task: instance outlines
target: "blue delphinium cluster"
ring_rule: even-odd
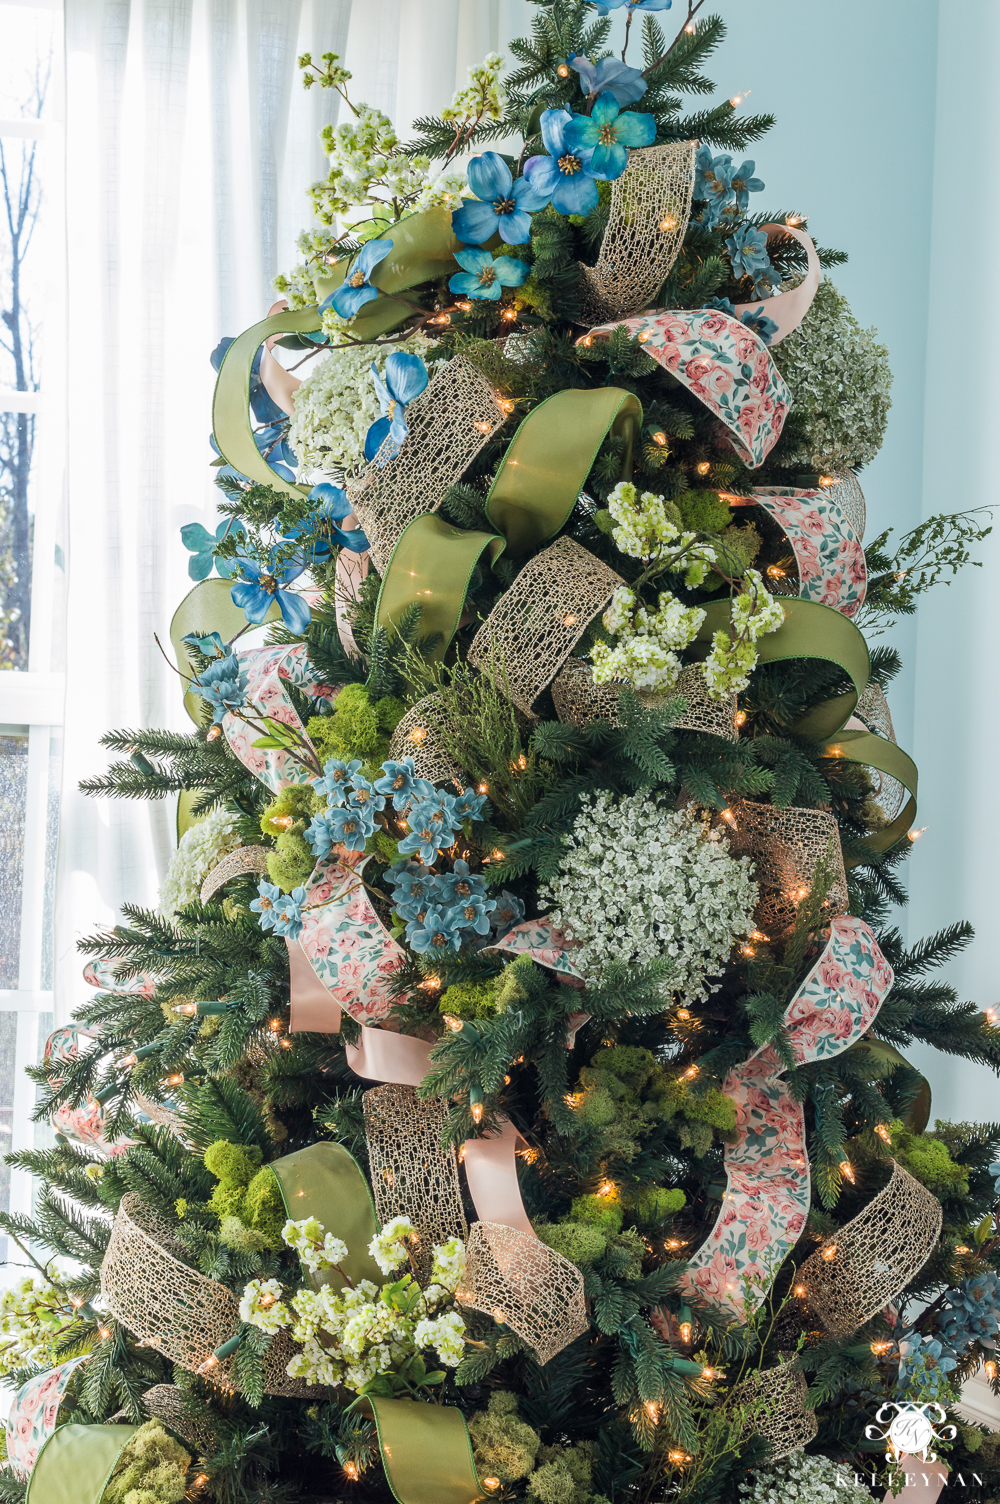
[[[289,894],[283,894],[280,888],[263,880],[258,886],[259,897],[249,905],[250,909],[259,915],[259,925],[264,930],[272,930],[279,937],[295,940],[302,931],[302,906],[306,898],[305,887],[297,887]]]
[[[729,154],[714,156],[709,147],[702,145],[695,156],[695,178],[693,198],[704,205],[698,220],[708,230],[735,220],[748,208],[750,193],[762,191],[766,184],[754,176],[755,162],[747,159],[738,168]]]
[[[227,712],[233,712],[245,705],[245,693],[248,683],[248,675],[241,671],[239,658],[227,644],[223,644],[217,633],[210,636],[218,642],[219,655],[203,668],[190,686],[192,692],[206,699],[213,708],[213,719],[216,724],[220,723]],[[215,645],[206,638],[200,639],[194,634],[189,634],[184,641],[197,646],[204,652]]]
[[[765,344],[769,344],[778,327],[777,323],[766,316],[764,312],[764,304],[754,310],[746,309],[740,317],[740,321],[758,335]],[[736,308],[731,300],[717,296],[711,298],[704,306],[718,309],[732,318],[736,318]]]
[[[436,873],[421,862],[409,862],[393,868],[386,875],[386,882],[393,890],[394,907],[399,918],[405,922],[407,943],[420,955],[452,949],[457,952],[473,934],[483,936],[489,933],[496,900],[487,897],[485,881],[481,875],[472,873],[464,860],[456,860],[450,873]]]
[[[317,791],[326,794],[327,808],[315,815],[305,833],[305,838],[317,859],[326,858],[335,844],[351,852],[363,852],[367,841],[375,833],[375,816],[385,808],[386,799],[360,772],[363,763],[356,759],[349,763],[330,758],[325,764],[323,776],[312,781]]]
[[[1000,1278],[994,1270],[988,1270],[968,1277],[957,1288],[946,1291],[947,1305],[938,1319],[938,1336],[947,1349],[958,1355],[975,1342],[990,1349],[995,1348],[997,1335],[1000,1330]]]

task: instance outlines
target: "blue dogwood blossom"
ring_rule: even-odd
[[[302,907],[306,899],[306,889],[300,886],[275,901],[272,909],[274,934],[289,939],[297,939],[303,927],[302,914]]]
[[[370,278],[375,269],[393,249],[393,241],[387,237],[366,242],[353,260],[342,284],[319,305],[320,314],[332,308],[340,317],[348,320],[353,319],[364,305],[378,297],[378,290],[371,285]]]
[[[528,242],[531,232],[531,213],[544,207],[546,201],[535,192],[524,176],[514,180],[510,169],[498,153],[489,150],[470,160],[467,170],[468,181],[477,201],[467,201],[451,215],[454,234],[465,243],[481,245],[497,233],[508,244],[517,245]]]
[[[337,524],[353,513],[352,505],[345,491],[331,483],[321,482],[313,487],[309,494],[309,500],[318,502],[317,508],[299,523],[288,526],[281,535],[292,540],[303,538],[307,540],[304,546],[310,557],[316,560],[329,557],[334,547],[345,547],[354,553],[368,550],[369,542],[361,529],[342,530]]]
[[[406,941],[417,954],[442,953],[449,948],[457,952],[461,947],[461,935],[455,914],[431,905],[421,916],[407,923],[406,930]]]
[[[938,1335],[947,1348],[961,1355],[974,1341],[989,1349],[995,1349],[1000,1328],[1000,1278],[994,1270],[988,1270],[970,1276],[959,1286],[946,1292],[947,1304],[938,1317]]]
[[[260,928],[266,931],[274,928],[277,917],[276,904],[284,897],[281,888],[262,880],[258,885],[258,899],[251,902],[249,906],[250,910],[258,914]]]
[[[220,723],[226,713],[235,711],[244,705],[248,678],[246,673],[241,672],[239,658],[227,649],[226,653],[213,659],[200,673],[190,686],[192,692],[206,699],[213,708],[213,719],[216,724]]]
[[[325,794],[328,806],[335,807],[345,805],[351,781],[363,766],[361,759],[355,759],[347,763],[337,759],[328,759],[323,765],[323,776],[312,780],[312,785],[317,792]]]
[[[386,870],[384,881],[393,891],[393,905],[398,915],[405,920],[414,919],[436,901],[439,878],[430,868],[418,862],[407,862]]]
[[[414,782],[415,762],[413,758],[407,757],[399,761],[386,760],[382,765],[382,777],[374,781],[374,788],[388,798],[402,802],[414,791]]]
[[[613,10],[624,8],[626,13],[634,11],[659,11],[672,8],[672,0],[598,0],[596,7],[598,15],[603,17]]]
[[[466,788],[463,793],[455,798],[454,805],[454,813],[457,819],[463,823],[468,820],[475,821],[481,819],[483,809],[487,802],[486,796],[477,793],[471,788]]]
[[[778,331],[778,323],[765,316],[763,303],[757,310],[745,310],[741,317],[741,322],[758,335],[765,344],[770,344],[773,336]]]
[[[256,447],[271,469],[285,480],[294,481],[298,458],[286,441],[287,420],[283,417],[281,422],[276,422],[255,431],[253,436]],[[229,479],[250,484],[251,479],[227,462],[216,468],[216,479]],[[221,450],[213,435],[209,435],[209,442],[215,453],[221,456]]]
[[[220,522],[213,535],[200,523],[187,524],[180,529],[182,545],[193,554],[188,563],[188,573],[191,580],[202,581],[210,575],[214,566],[221,577],[230,578],[236,566],[233,561],[215,557],[213,550],[229,533],[244,535],[247,529],[239,519],[229,518]]]
[[[619,59],[612,57],[601,58],[596,64],[583,55],[571,53],[567,58],[568,66],[579,74],[582,91],[591,99],[595,99],[601,92],[610,92],[621,106],[637,101],[646,91],[648,85],[640,70],[628,66]]]
[[[258,423],[268,425],[284,422],[288,416],[267,391],[261,376],[261,368],[264,349],[263,344],[257,351],[252,363],[248,394],[250,408]],[[210,355],[212,368],[218,373],[230,347],[234,342],[234,337],[223,337]]]
[[[453,870],[438,877],[435,892],[436,901],[448,905],[461,904],[471,897],[485,895],[486,890],[485,881],[481,875],[471,873],[468,863],[459,858],[453,865]]]
[[[346,802],[351,808],[360,809],[367,809],[373,812],[380,812],[385,808],[386,798],[376,791],[371,783],[356,773],[351,779],[351,789]]]
[[[194,632],[183,635],[182,641],[188,645],[195,648],[206,657],[224,657],[231,651],[230,647],[222,638],[218,631],[203,635]]]
[[[417,853],[424,863],[433,864],[439,851],[451,846],[454,834],[461,828],[461,822],[454,814],[455,798],[442,791],[435,791],[434,796],[421,801],[410,810],[407,817],[410,831],[399,843],[398,848],[401,854]]]
[[[533,156],[525,163],[524,174],[535,191],[564,215],[586,215],[597,205],[599,197],[597,179],[605,175],[592,167],[593,147],[573,147],[566,138],[566,131],[574,118],[567,109],[549,109],[542,112],[540,119],[541,135],[548,155]]]
[[[370,426],[366,435],[364,449],[365,457],[370,461],[374,459],[386,438],[391,438],[392,444],[384,457],[386,461],[397,454],[408,432],[405,416],[406,406],[427,388],[429,376],[425,363],[417,356],[407,352],[392,351],[386,359],[384,380],[373,362],[370,369],[383,416]]]
[[[349,851],[358,852],[363,851],[368,838],[375,833],[374,810],[348,805],[341,807],[329,807],[315,815],[305,833],[305,839],[318,859],[327,857],[334,845],[340,845]]]
[[[298,595],[281,588],[303,573],[303,562],[292,560],[277,564],[273,554],[267,567],[251,559],[241,558],[239,562],[244,578],[233,583],[231,589],[232,602],[243,610],[248,620],[256,624],[263,622],[273,601],[278,604],[283,621],[290,631],[303,634],[310,624],[311,614],[308,604]]]
[[[740,210],[746,210],[748,206],[750,193],[763,191],[765,185],[763,181],[753,176],[755,169],[755,161],[747,159],[743,162],[740,167],[734,170],[731,179],[731,186],[736,198],[736,202]]]
[[[738,277],[748,275],[756,278],[759,273],[770,266],[770,262],[767,250],[767,237],[764,231],[745,226],[736,230],[725,242],[730,259],[734,275]]]
[[[611,180],[620,177],[628,165],[628,147],[646,147],[653,142],[657,130],[653,114],[630,111],[620,112],[620,106],[610,90],[601,94],[594,103],[589,116],[576,114],[564,129],[564,140],[571,150],[593,148],[590,166],[595,175]]]
[[[497,900],[492,919],[493,926],[499,935],[505,934],[521,922],[525,915],[525,906],[521,899],[504,889]]]
[[[490,916],[496,905],[495,900],[486,897],[484,893],[477,892],[449,906],[444,916],[462,930],[470,930],[480,935],[488,934],[491,926]]]
[[[502,256],[495,258],[487,251],[472,249],[464,249],[455,253],[455,259],[463,270],[450,278],[449,283],[450,290],[466,297],[496,301],[500,298],[504,287],[519,287],[527,278],[530,270],[527,263],[516,257]]]

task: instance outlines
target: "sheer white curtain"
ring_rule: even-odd
[[[65,762],[56,904],[56,1012],[64,1020],[84,991],[76,939],[119,918],[122,902],[152,904],[174,841],[174,799],[155,805],[84,797],[76,784],[103,771],[111,757],[98,743],[107,729],[187,725],[175,676],[157,650],[154,633],[165,641],[172,612],[190,585],[178,528],[192,520],[215,527],[217,493],[211,483],[207,438],[213,377],[207,356],[218,340],[262,318],[272,300],[271,279],[294,259],[294,238],[308,218],[307,186],[325,172],[318,131],[338,101],[327,91],[301,89],[296,61],[301,52],[337,51],[355,73],[351,96],[385,109],[404,133],[413,119],[446,103],[470,66],[524,27],[530,11],[524,0],[185,0],[66,0],[68,237],[67,292],[69,583]]]

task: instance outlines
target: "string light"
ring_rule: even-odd
[[[194,1486],[198,1488],[205,1486],[209,1480],[207,1475],[203,1474],[199,1474],[194,1480]]]
[[[928,826],[925,826],[918,829],[908,832],[907,838],[912,843],[916,842],[926,830]]]
[[[827,488],[834,486],[836,483],[836,477],[831,475],[820,475],[818,479],[820,487]]]
[[[706,1366],[702,1371],[702,1377],[707,1380],[711,1381],[722,1376],[720,1371]]]
[[[696,27],[693,22],[689,22],[684,28],[685,34],[692,35],[695,33]]]
[[[419,985],[421,989],[432,991],[438,990],[441,986],[441,979],[437,976],[429,976],[422,981]]]
[[[741,954],[747,957],[753,957],[756,953],[756,948],[748,942],[746,941],[741,943],[740,950]]]
[[[711,462],[707,461],[702,461],[695,466],[698,475],[704,476],[708,474],[711,468]]]
[[[665,1243],[665,1247],[669,1250],[675,1250],[684,1246],[684,1243],[680,1240],[676,1238],[671,1238]]]
[[[908,571],[906,570],[900,570],[895,573],[895,578],[897,582],[902,582],[907,577]]]
[[[567,613],[563,618],[563,624],[568,627],[572,627],[578,624],[578,620],[577,616],[571,613]]]
[[[730,809],[726,808],[720,812],[720,818],[730,825],[735,827],[735,817]]]
[[[179,1072],[175,1072],[165,1078],[164,1084],[168,1086],[178,1086],[183,1084],[185,1078],[183,1074]]]
[[[287,815],[282,815],[280,816],[272,817],[269,823],[277,829],[286,830],[290,830],[294,822],[293,816]]]
[[[690,1459],[687,1454],[680,1450],[671,1450],[669,1454],[669,1460],[676,1464],[682,1464]]]
[[[804,217],[797,214],[790,214],[786,216],[785,223],[792,228],[797,227],[804,223]]]
[[[667,215],[659,223],[659,229],[664,233],[670,233],[677,228],[678,222],[675,216],[671,215]]]
[[[427,729],[419,726],[413,728],[409,734],[409,739],[419,746],[426,740],[428,733]]]
[[[99,1330],[99,1335],[103,1341],[107,1341],[110,1337],[111,1334],[109,1329],[105,1327],[101,1327]]]
[[[698,1068],[696,1065],[692,1065],[688,1070],[684,1072],[684,1079],[692,1079],[698,1075]]]
[[[456,308],[464,312],[468,312],[472,310],[472,304],[468,301],[464,300],[456,303]]]
[[[822,1250],[822,1256],[824,1260],[829,1261],[836,1257],[838,1250],[838,1246],[835,1244],[831,1244]]]
[[[650,1401],[645,1404],[646,1413],[655,1424],[659,1419],[659,1406],[655,1401]]]
[[[732,108],[736,109],[748,96],[753,91],[749,89],[730,98],[729,102]]]
[[[799,1284],[794,1287],[793,1293],[800,1298],[804,1298],[806,1294],[806,1290],[805,1285]]]
[[[876,1134],[887,1144],[892,1145],[891,1133],[887,1125],[883,1123],[878,1123],[875,1128]]]
[[[209,1374],[219,1366],[219,1360],[213,1353],[198,1367],[197,1372],[200,1374]]]
[[[668,442],[667,435],[662,431],[657,431],[651,435],[653,443],[659,447],[665,447]]]
[[[986,1018],[988,1023],[992,1026],[996,1027],[1000,1022],[1000,1013],[997,1008],[991,1006],[986,1012]]]
[[[761,931],[755,929],[755,930],[751,932],[750,938],[760,943],[765,943],[769,942],[769,937]]]
[[[501,316],[504,321],[514,321],[517,317],[517,313],[515,309],[511,308],[505,308],[502,312]]]
[[[768,565],[766,572],[769,577],[775,579],[779,579],[785,577],[785,570],[777,564]]]
[[[474,424],[475,429],[484,434],[488,434],[491,430],[491,424],[487,421],[479,421]]]
[[[685,1021],[691,1018],[690,1011],[685,1008],[679,1008],[677,1011],[677,1018]]]
[[[997,1363],[992,1360],[988,1360],[984,1366],[984,1370],[988,1378],[992,1381],[996,1379],[998,1370]]]
[[[616,1191],[616,1187],[613,1181],[608,1180],[602,1183],[598,1190],[597,1194],[603,1197],[613,1196]]]
[[[746,723],[747,717],[745,712],[741,710],[737,712],[734,718],[734,723],[736,727],[741,727]]]
[[[273,1031],[280,1031],[281,1027],[281,1021],[277,1019],[272,1019],[269,1024],[270,1029]]]
[[[213,725],[209,730],[207,734],[206,741],[213,742],[217,740],[221,737],[222,733],[221,727],[217,725]]]
[[[476,785],[478,794],[487,794],[489,791],[489,786],[486,781],[482,781]]]
[[[441,313],[429,321],[430,323],[438,325],[448,325],[451,321],[451,317],[449,313]]]
[[[870,1349],[873,1354],[877,1356],[884,1356],[893,1350],[893,1344],[891,1341],[875,1341],[870,1344]]]
[[[590,347],[593,343],[593,339],[591,335],[587,335],[579,342],[585,347]]]
[[[343,1470],[348,1479],[353,1482],[358,1481],[359,1475],[359,1471],[357,1465],[353,1461],[349,1461],[344,1464]]]
[[[651,337],[651,332],[645,330],[638,333],[637,338],[638,343],[645,344]]]
[[[492,1314],[495,1321],[501,1325],[506,1323],[506,1313],[503,1309],[498,1307],[493,1309]]]
[[[495,1492],[500,1486],[500,1481],[498,1477],[491,1475],[486,1477],[482,1480],[484,1488],[491,1492]]]
[[[966,1245],[959,1245],[954,1249],[955,1255],[967,1255],[972,1251],[970,1247]]]
[[[557,76],[564,79],[568,78],[570,74],[570,69],[566,63],[562,63],[556,68]],[[490,1480],[483,1480],[487,1482]]]
[[[846,1159],[840,1163],[839,1168],[842,1175],[846,1179],[851,1183],[855,1183],[855,1173],[849,1161]]]
[[[460,1033],[464,1026],[463,1021],[455,1016],[448,1014],[444,1014],[443,1020],[447,1028],[453,1032]]]

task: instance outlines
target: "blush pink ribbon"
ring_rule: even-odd
[[[690,1262],[682,1283],[690,1293],[717,1304],[740,1320],[763,1299],[777,1269],[803,1231],[810,1203],[810,1174],[803,1106],[795,1100],[782,1078],[783,1066],[773,1046],[764,1046],[727,1077],[722,1090],[736,1103],[738,1140],[724,1152],[727,1182],[719,1217],[706,1242]],[[834,920],[824,949],[786,1010],[784,1021],[796,1063],[830,1059],[848,1049],[869,1028],[893,982],[893,974],[868,926],[858,918],[847,916]]]
[[[788,224],[770,223],[760,227],[766,233],[769,240],[791,237],[797,241],[807,250],[807,273],[802,282],[796,287],[767,299],[736,305],[736,314],[739,319],[744,312],[755,312],[763,306],[764,314],[778,325],[778,329],[771,337],[772,346],[780,342],[802,322],[819,288],[822,272],[814,244],[806,233]]]

